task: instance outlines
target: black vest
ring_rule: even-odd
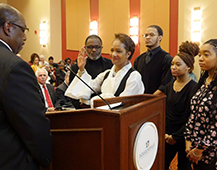
[[[119,86],[114,95],[115,96],[117,97],[118,96],[124,91],[126,84],[126,82],[132,72],[136,70],[132,68],[131,67],[122,79]],[[103,81],[104,83],[104,81],[108,76],[110,72],[109,70],[105,75]]]
[[[145,61],[146,53],[144,53],[138,57],[136,62],[137,64],[135,67],[138,72],[142,75],[142,80],[144,84],[145,88],[145,93],[153,94],[159,87],[161,84],[161,79],[164,65],[163,64],[164,57],[168,54],[168,53],[162,50],[161,50],[157,52],[147,64],[146,63]]]

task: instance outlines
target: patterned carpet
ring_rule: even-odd
[[[178,169],[177,166],[177,153],[176,155],[172,161],[170,165],[169,170],[177,170]],[[191,165],[192,166],[192,170],[193,170],[193,166]]]
[[[173,170],[177,170],[177,153],[176,155],[172,161],[170,165],[170,168],[168,169]]]

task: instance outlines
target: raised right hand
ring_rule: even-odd
[[[78,54],[77,63],[78,66],[80,71],[84,71],[84,66],[85,68],[87,56],[85,56],[85,52],[86,52],[85,46],[83,46],[79,52]]]

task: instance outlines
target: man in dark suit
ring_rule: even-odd
[[[28,29],[26,26],[25,20],[20,12],[11,6],[1,3],[0,6],[0,170],[39,170],[39,166],[49,167],[51,159],[51,139],[49,121],[45,116],[45,107],[41,101],[36,79],[33,71],[28,64],[16,55],[22,49],[27,37],[26,32]]]
[[[55,93],[53,85],[46,83],[48,77],[48,73],[46,69],[44,68],[38,68],[35,74],[36,74],[37,79],[39,87],[39,91],[41,95],[42,101],[44,101],[45,106],[47,109],[47,111],[54,111],[55,109],[55,101],[56,103]]]
[[[102,41],[100,37],[96,35],[91,35],[87,37],[85,41],[86,54],[88,58],[87,57],[85,68],[89,75],[91,75],[92,79],[94,79],[98,76],[97,75],[106,70],[111,68],[113,64],[112,63],[110,59],[104,58],[101,55],[102,50],[103,46],[102,45]],[[71,64],[71,70],[77,73],[79,68],[77,64],[73,64],[72,66]],[[74,74],[70,74],[70,83],[74,78]],[[76,101],[78,100],[72,99]]]

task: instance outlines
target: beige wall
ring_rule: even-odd
[[[50,50],[49,54],[54,57],[56,62],[62,60],[62,34],[61,12],[61,0],[50,0]]]
[[[80,49],[84,44],[84,42],[86,38],[89,34],[89,30],[90,14],[90,7],[89,0],[82,1],[80,0],[66,0],[66,37],[67,37],[66,41],[66,45],[68,50],[80,50]]]
[[[182,44],[180,43],[187,40],[191,40],[191,10],[195,7],[201,7],[202,11],[202,19],[201,42],[202,42],[200,45],[207,40],[212,38],[216,38],[217,37],[216,24],[216,17],[215,15],[217,7],[217,1],[215,0],[180,0],[179,3],[179,25],[178,30],[179,28],[178,40],[178,44]],[[198,57],[196,57],[195,60],[195,68],[194,72],[196,75],[199,80],[200,72],[200,68],[198,64]]]
[[[7,0],[0,0],[0,3],[7,3]]]
[[[113,0],[109,0],[111,1],[105,0],[100,0],[99,3],[99,24],[100,22],[99,31],[99,35],[102,39],[104,44],[103,52],[106,53],[110,53],[111,45],[111,44],[114,39],[114,34],[117,33],[124,33],[129,35],[129,20],[130,16],[129,11],[129,0],[117,0],[119,1]]]
[[[23,59],[29,62],[30,56],[34,51],[40,55],[43,54],[47,60],[50,55],[54,55],[55,61],[59,61],[62,58],[61,53],[62,55],[61,42],[61,0],[19,0],[21,1],[13,0],[8,0],[3,2],[6,3],[16,8],[23,14],[26,21],[27,25],[30,29],[24,48],[20,53]],[[40,22],[43,21],[47,21],[48,25],[48,43],[46,47],[42,47],[39,43],[39,30]],[[35,31],[37,31],[37,34],[35,34]]]

